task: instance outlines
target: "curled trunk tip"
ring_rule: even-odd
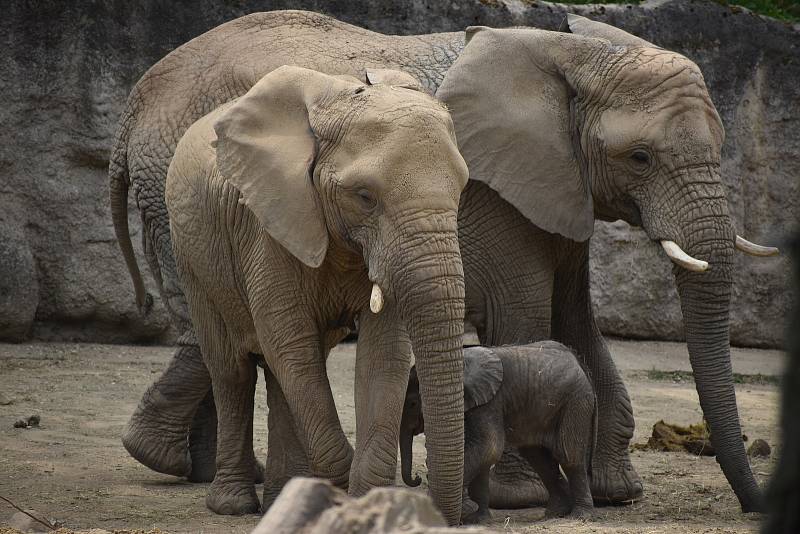
[[[417,475],[412,476],[412,466],[413,432],[402,427],[400,437],[401,467],[401,474],[404,482],[407,486],[416,487],[421,484],[421,477]]]

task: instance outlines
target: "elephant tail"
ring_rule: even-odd
[[[142,315],[146,315],[150,311],[153,301],[152,296],[146,291],[143,279],[137,263],[130,236],[128,222],[128,192],[130,183],[127,153],[129,133],[131,129],[132,117],[129,100],[128,106],[121,122],[110,157],[109,170],[110,205],[115,234],[134,285],[137,308]]]

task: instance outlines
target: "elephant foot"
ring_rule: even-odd
[[[238,515],[255,514],[260,513],[261,507],[254,486],[249,484],[245,486],[221,483],[216,480],[210,486],[206,499],[206,506],[215,513],[222,515]]]
[[[466,525],[475,524],[481,524],[486,522],[490,520],[492,516],[489,509],[485,509],[483,510],[479,509],[463,517],[462,518],[462,524]]]
[[[592,507],[580,506],[575,506],[573,509],[566,517],[573,519],[590,520],[593,516],[594,509]]]
[[[191,466],[191,471],[187,478],[188,482],[199,483],[208,483],[213,481],[216,473],[216,466],[214,460],[210,461],[197,462],[192,455]],[[262,462],[256,460],[253,474],[255,484],[260,484],[265,482],[265,468]]]
[[[193,419],[189,435],[189,452],[191,459],[191,471],[188,477],[188,481],[198,483],[207,483],[213,481],[216,473],[217,423],[216,408],[210,391],[198,408]],[[263,483],[265,466],[257,460],[254,452],[254,479],[256,484]]]
[[[194,442],[190,438],[189,450],[191,461],[191,471],[187,477],[190,482],[202,483],[213,482],[216,472],[216,450],[212,451],[198,443]]]
[[[263,493],[263,511],[266,512],[277,498],[287,483],[294,477],[310,477],[311,473],[306,461],[304,452],[299,457],[303,461],[296,463],[288,462],[284,463],[278,462],[275,458],[278,454],[271,455],[268,451],[267,465],[266,467],[259,463],[257,467],[263,470],[261,476],[264,484]]]
[[[545,512],[545,518],[560,518],[568,516],[573,510],[571,499],[554,497],[549,499]]]
[[[192,471],[192,461],[188,447],[187,433],[179,428],[175,431],[166,430],[164,424],[154,425],[137,409],[127,425],[122,436],[122,443],[131,456],[145,466],[157,472],[180,477],[189,476]]]
[[[643,482],[626,455],[619,467],[615,469],[597,462],[593,467],[591,482],[591,491],[594,502],[601,505],[615,505],[630,504],[642,497],[643,493]]]
[[[263,511],[266,513],[281,493],[284,487],[292,477],[285,476],[277,478],[268,477],[264,482],[263,495]]]
[[[507,448],[503,453],[500,461],[495,465],[490,477],[490,507],[500,509],[510,509],[527,508],[547,504],[549,497],[548,491],[537,474],[526,460],[514,448]]]
[[[296,477],[308,477],[312,476],[305,453],[298,444],[299,450],[295,450],[291,456],[285,454],[286,450],[276,446],[277,441],[271,441],[272,448],[268,448],[266,467],[258,462],[257,468],[262,469],[261,478],[264,484],[263,493],[263,511],[266,513],[291,478]]]

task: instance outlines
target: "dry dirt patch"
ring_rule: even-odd
[[[72,529],[142,530],[147,532],[157,528],[166,533],[249,532],[259,520],[256,516],[227,517],[211,514],[204,506],[205,484],[193,484],[149,471],[129,457],[118,439],[124,425],[144,389],[164,367],[171,353],[171,348],[75,344],[0,345],[0,493],[25,508],[34,508]],[[633,451],[633,463],[645,480],[645,498],[629,506],[601,508],[593,521],[542,520],[543,510],[495,511],[490,527],[495,531],[573,533],[675,533],[754,532],[758,526],[758,515],[741,515],[736,501],[714,459],[679,453]],[[637,425],[634,442],[645,442],[655,422],[661,419],[684,425],[700,422],[701,413],[692,381],[682,376],[681,381],[648,379],[648,371],[655,367],[646,356],[657,351],[659,361],[680,360],[681,345],[616,341],[611,343],[631,393]],[[745,435],[765,439],[773,446],[773,458],[751,460],[757,478],[763,485],[780,451],[777,429],[778,394],[775,385],[743,384],[736,386]],[[346,344],[335,349],[329,362],[329,373],[342,423],[351,441],[355,431],[352,390],[354,345]],[[779,367],[780,352],[739,350],[733,355],[756,373],[768,374]],[[261,380],[256,395],[255,448],[263,456],[266,445],[266,401]],[[418,437],[414,469],[425,475],[423,437]],[[14,428],[15,421],[35,414],[41,416],[38,428]],[[0,525],[15,512],[0,503]]]

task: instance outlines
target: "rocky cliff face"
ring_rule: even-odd
[[[727,130],[723,167],[734,220],[741,235],[764,244],[778,244],[797,222],[800,175],[800,29],[738,9],[693,0],[652,1],[639,6],[566,6],[530,0],[420,0],[353,2],[347,0],[239,1],[196,0],[179,2],[100,0],[77,3],[12,1],[4,5],[0,31],[5,38],[5,53],[0,56],[0,120],[6,133],[0,146],[0,339],[66,339],[104,341],[165,341],[171,338],[166,314],[159,302],[147,319],[140,318],[135,308],[131,284],[115,242],[108,205],[107,159],[121,108],[131,87],[147,68],[172,49],[220,23],[251,12],[293,8],[315,10],[376,31],[404,34],[459,30],[474,24],[493,26],[527,25],[555,30],[567,10],[621,27],[658,45],[684,53],[700,65]],[[592,247],[593,287],[601,327],[607,334],[664,339],[681,339],[682,326],[669,263],[641,231],[620,223],[598,223]],[[780,346],[788,307],[789,260],[741,257],[732,311],[732,342],[743,345]],[[131,205],[131,230],[137,242],[140,228],[135,208]]]

